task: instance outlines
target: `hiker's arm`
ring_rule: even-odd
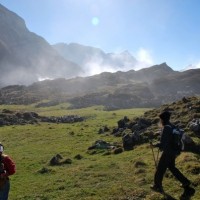
[[[161,150],[165,149],[166,145],[167,144],[169,139],[169,134],[168,136],[170,129],[169,127],[164,127],[162,132],[160,142],[156,143],[157,144],[152,144],[153,147],[157,147]]]
[[[160,144],[159,148],[162,150],[166,150],[169,143],[169,136],[171,132],[171,127],[167,126],[166,125],[163,129],[163,131],[161,137]]]
[[[4,158],[5,160],[4,164],[5,162],[4,166],[5,164],[6,176],[13,175],[16,171],[16,169],[15,164],[9,156],[7,156]]]

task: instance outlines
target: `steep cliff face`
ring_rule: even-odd
[[[0,68],[1,72],[0,77],[1,81],[0,85],[17,84],[29,84],[41,78],[47,77],[51,78],[55,78],[62,77],[69,78],[77,75],[82,69],[76,64],[63,58],[62,56],[58,54],[46,40],[39,36],[34,33],[30,32],[27,28],[23,19],[14,13],[3,7],[0,3]]]

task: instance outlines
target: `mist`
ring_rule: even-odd
[[[23,47],[19,52],[17,48],[12,51],[17,53],[15,53],[14,59],[10,59],[11,55],[6,55],[7,61],[5,66],[5,63],[0,63],[2,65],[0,78],[1,78],[0,86],[15,85],[29,85],[33,83],[38,81],[42,81],[47,79],[51,80],[59,78],[63,78],[68,79],[76,77],[85,77],[94,75],[99,74],[103,72],[109,72],[114,73],[118,71],[122,71],[125,72],[131,70],[137,70],[148,67],[154,65],[152,57],[149,52],[143,48],[141,48],[136,52],[134,57],[132,52],[131,53],[126,50],[121,52],[109,53],[105,53],[103,50],[93,47],[86,46],[78,44],[69,45],[65,44],[64,48],[67,48],[67,50],[57,48],[55,49],[44,40],[38,39],[39,43],[35,47],[35,44],[30,46],[32,48]]]
[[[114,73],[118,71],[127,72],[125,71],[134,70],[140,70],[140,69],[149,67],[153,65],[154,65],[153,59],[148,51],[142,48],[137,51],[135,55],[135,57],[130,53],[127,51],[125,51],[121,53],[114,53],[110,54],[110,60],[106,60],[104,59],[100,56],[95,56],[88,61],[86,62],[82,65],[84,72],[83,76],[89,76],[102,73],[103,72],[109,72]]]
[[[64,58],[73,62],[77,64],[81,67],[82,71],[79,75],[84,77],[102,73],[103,72],[110,72],[115,73],[113,72],[121,71],[125,72],[131,70],[137,70],[148,67],[152,66],[154,63],[151,53],[147,49],[141,48],[134,53],[126,50],[122,51],[117,51],[109,53],[105,53],[102,49],[90,46],[74,43],[68,43],[70,44],[62,43],[57,43],[59,44],[52,45],[57,52]]]
[[[133,70],[137,70],[142,68],[151,66],[153,62],[152,56],[148,50],[141,48],[136,52],[130,52],[126,50],[119,52],[115,52],[105,53],[104,50],[96,47],[82,45],[77,43],[65,44],[57,48],[53,45],[50,45],[46,39],[28,30],[25,22],[22,18],[14,14],[2,6],[1,7],[3,14],[4,12],[4,17],[0,19],[1,26],[5,28],[0,30],[0,67],[1,71],[0,78],[0,87],[8,85],[13,85],[17,84],[22,85],[29,85],[35,82],[47,79],[65,78],[66,79],[82,76],[83,77],[90,76],[104,72],[112,72]]]

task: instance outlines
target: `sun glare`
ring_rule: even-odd
[[[91,21],[94,26],[97,26],[99,23],[99,18],[97,17],[93,17]]]

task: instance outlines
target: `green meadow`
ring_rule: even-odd
[[[22,111],[33,111],[43,116],[79,115],[86,117],[85,121],[76,123],[67,124],[45,123],[41,123],[30,125],[24,125],[6,126],[0,127],[0,139],[5,147],[5,154],[8,154],[15,161],[17,170],[15,175],[11,176],[11,188],[9,200],[83,200],[140,200],[144,199],[151,200],[160,200],[165,198],[161,195],[150,191],[149,187],[152,184],[155,167],[152,152],[148,144],[139,145],[130,151],[125,151],[119,154],[114,154],[108,150],[92,150],[88,151],[88,149],[95,141],[100,139],[111,143],[115,142],[122,143],[122,137],[114,137],[111,133],[113,128],[117,127],[117,121],[126,116],[131,119],[137,116],[141,116],[147,109],[132,109],[112,111],[104,111],[102,107],[95,107],[73,110],[67,110],[67,104],[62,105],[45,108],[35,108],[34,105],[30,106],[0,106],[0,109],[6,109]],[[200,195],[199,189],[200,174],[192,172],[193,166],[199,167],[199,161],[200,157],[191,153],[182,153],[177,160],[177,165],[184,174],[196,184],[196,194],[190,199],[197,200]],[[168,171],[163,184],[167,193],[178,199],[182,192],[178,182],[173,177]],[[59,154],[65,159],[71,159],[71,164],[66,163],[58,166],[50,166],[49,162],[55,154]],[[99,129],[105,126],[109,127],[110,131],[103,134],[98,134]],[[80,155],[82,159],[76,159],[76,155]]]

